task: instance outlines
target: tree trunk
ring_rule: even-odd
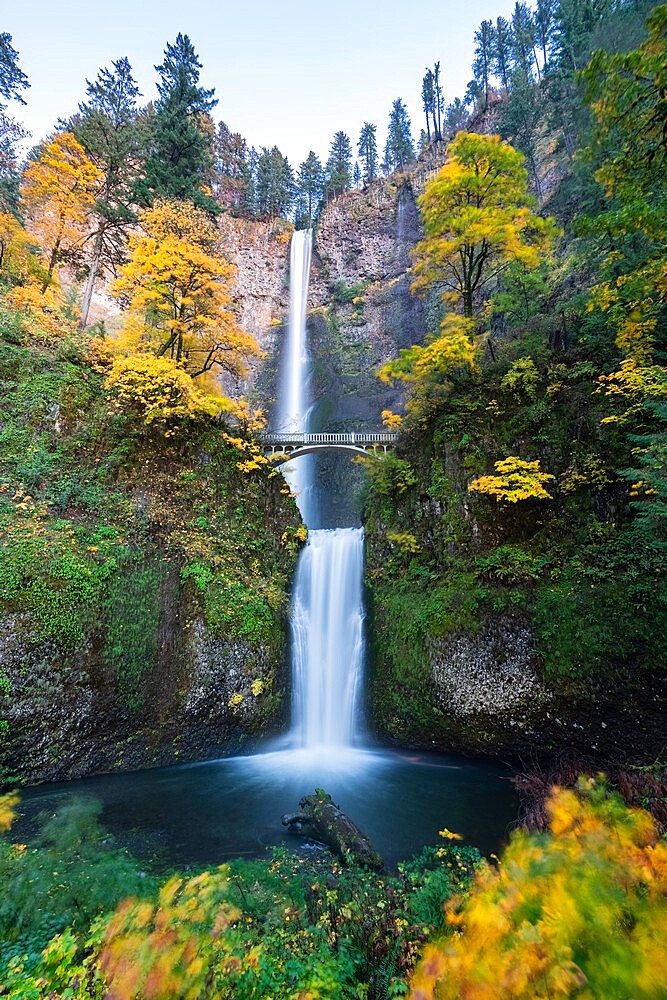
[[[102,232],[97,234],[92,259],[90,263],[89,273],[82,301],[81,309],[80,330],[84,331],[87,325],[87,320],[93,293],[95,281],[98,273],[101,254],[102,240]]]
[[[315,795],[303,796],[299,803],[300,813],[282,815],[282,824],[289,827],[290,831],[309,836],[325,844],[335,851],[346,865],[356,865],[378,871],[383,868],[383,861],[362,832],[333,802],[331,796],[321,789],[316,789]]]

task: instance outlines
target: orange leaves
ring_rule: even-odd
[[[218,255],[218,232],[207,215],[189,203],[164,200],[142,213],[140,219],[143,231],[130,237],[130,261],[120,269],[120,276],[111,288],[114,295],[128,302],[127,320],[119,341],[119,349],[127,351],[145,350],[181,363],[193,377],[219,368],[235,375],[244,375],[246,359],[259,356],[259,349],[253,338],[239,327],[233,310],[230,286],[234,269]]]
[[[667,846],[660,842],[649,814],[625,807],[617,797],[606,798],[603,785],[581,781],[578,791],[554,789],[549,801],[550,835],[514,834],[499,869],[483,868],[466,902],[452,900],[447,904],[448,924],[462,929],[427,949],[412,983],[411,1000],[436,997],[440,1000],[550,1000],[561,998],[631,996],[636,1000],[651,1000],[667,989],[667,905]]]
[[[174,876],[162,888],[156,905],[146,901],[127,900],[118,907],[106,929],[100,963],[110,988],[108,996],[114,1000],[133,1000],[138,994],[149,1000],[170,1000],[174,997],[193,1000],[206,994],[212,967],[223,958],[225,947],[223,933],[241,914],[227,901],[228,873],[224,866],[213,872],[207,872],[186,881]]]
[[[83,147],[70,132],[61,132],[41,148],[39,158],[30,164],[24,172],[21,194],[32,229],[37,235],[49,260],[48,271],[50,276],[60,255],[80,243],[84,239],[87,215],[94,202],[96,189],[102,180],[102,174],[88,158]]]
[[[19,796],[17,792],[11,792],[0,797],[0,832],[4,832],[10,829],[16,814],[16,807],[18,806]]]
[[[469,485],[468,490],[494,496],[497,501],[504,500],[513,503],[529,499],[553,499],[543,484],[556,478],[553,475],[541,472],[539,460],[527,462],[514,456],[510,456],[493,464],[497,474],[478,477]]]
[[[116,359],[105,382],[119,410],[132,412],[146,427],[156,426],[167,436],[171,436],[178,425],[213,416],[221,410],[220,401],[200,390],[188,374],[171,360],[146,354]]]

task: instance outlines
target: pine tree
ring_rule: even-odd
[[[129,229],[137,221],[132,208],[133,187],[137,179],[144,136],[138,121],[136,101],[139,94],[127,57],[113,62],[113,69],[102,68],[94,82],[87,81],[88,102],[79,103],[79,113],[71,122],[72,131],[83,146],[89,158],[102,174],[102,183],[96,197],[93,216],[94,226],[87,242],[89,250],[88,275],[81,308],[81,329],[85,328],[96,279],[101,272],[115,277],[117,266],[125,260]]]
[[[536,44],[536,29],[530,9],[525,2],[516,2],[512,17],[512,38],[513,58],[516,65],[521,68],[528,77],[532,76],[534,64],[539,80],[540,72],[535,48]]]
[[[554,22],[554,18],[555,0],[537,0],[537,5],[534,17],[534,23],[538,41],[542,52],[543,66],[547,64],[549,50]]]
[[[426,126],[427,138],[430,142],[431,136],[431,119],[433,119],[434,137],[436,130],[435,95],[435,87],[432,69],[428,68],[422,82],[422,103],[426,118]]]
[[[554,12],[554,21],[551,45],[552,54],[557,65],[565,67],[572,73],[584,68],[591,54],[591,36],[597,24],[605,20],[611,15],[614,8],[614,0],[558,0]]]
[[[247,214],[251,216],[255,216],[259,215],[257,191],[257,178],[259,159],[259,154],[253,145],[248,152],[246,166],[246,180],[244,209]]]
[[[483,110],[488,109],[490,90],[490,78],[492,69],[494,32],[493,25],[490,20],[485,20],[481,24],[474,37],[476,45],[474,52],[473,71],[474,79],[478,85],[480,93],[483,97]]]
[[[362,167],[362,178],[365,185],[373,181],[377,175],[378,163],[378,158],[376,136],[376,128],[373,124],[366,122],[362,127],[359,138],[358,147],[358,152],[361,159]]]
[[[444,100],[440,80],[440,62],[435,62],[433,74],[435,93],[435,102],[436,122],[435,137],[436,141],[442,140],[442,116],[444,109]]]
[[[411,132],[411,125],[407,110],[401,99],[397,98],[393,103],[389,118],[388,134],[385,149],[385,166],[388,171],[397,170],[401,171],[416,159]]]
[[[29,86],[27,77],[18,66],[18,54],[11,44],[12,36],[4,31],[0,36],[0,211],[8,211],[18,216],[19,194],[18,143],[28,135],[17,122],[5,113],[7,103],[13,99],[20,103],[26,104],[20,92]]]
[[[329,156],[325,170],[326,176],[325,191],[327,199],[334,197],[350,188],[352,179],[352,146],[349,137],[343,131],[338,131],[333,138]]]
[[[307,158],[300,166],[298,176],[298,184],[299,194],[302,204],[297,212],[298,216],[297,225],[303,224],[306,229],[311,227],[324,193],[324,169],[317,155],[311,149]]]
[[[18,67],[18,52],[11,46],[12,35],[4,31],[0,35],[0,108],[4,108],[12,98],[25,105],[25,101],[21,95],[21,90],[28,88],[29,84],[26,74]]]
[[[468,123],[469,116],[465,105],[461,99],[457,97],[452,104],[448,105],[445,114],[445,123],[448,134],[452,137],[465,128]]]
[[[511,30],[510,25],[506,19],[498,16],[493,34],[492,43],[492,50],[491,67],[494,74],[499,80],[504,90],[509,93],[510,64],[512,56],[511,41]]]
[[[136,186],[137,201],[143,205],[149,205],[158,197],[188,200],[213,213],[218,210],[215,201],[201,191],[205,178],[209,175],[213,158],[213,129],[208,114],[217,103],[213,90],[206,90],[198,85],[201,64],[189,38],[179,33],[174,45],[167,45],[163,64],[156,67],[160,77],[157,86],[159,97],[152,122],[151,152],[146,162],[145,176]]]
[[[247,143],[239,133],[233,133],[222,120],[217,127],[214,143],[214,158],[212,172],[212,189],[219,206],[241,215],[246,207],[248,182]]]
[[[361,184],[361,171],[358,160],[355,160],[353,174],[353,183],[354,187],[358,189]]]
[[[500,109],[499,130],[502,137],[509,141],[525,155],[529,167],[533,188],[539,200],[543,197],[537,165],[536,149],[537,135],[543,112],[540,88],[531,76],[527,75],[522,67],[517,67],[513,72],[511,78],[511,99],[503,103]]]
[[[274,146],[271,150],[263,148],[258,160],[257,171],[257,207],[259,215],[268,216],[285,216],[293,204],[295,196],[295,183],[293,171],[286,157],[283,156],[278,147]]]

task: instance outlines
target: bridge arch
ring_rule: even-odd
[[[327,450],[336,450],[345,451],[364,456],[385,454],[392,449],[397,438],[397,433],[380,430],[379,432],[321,433],[262,433],[260,437],[264,453],[269,459],[275,458],[277,465],[282,465],[294,458]]]

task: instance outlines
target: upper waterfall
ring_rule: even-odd
[[[312,230],[296,230],[292,236],[290,251],[290,285],[289,314],[286,349],[284,354],[275,421],[276,429],[280,431],[293,432],[308,430],[308,415],[311,403],[309,392],[310,363],[306,338],[306,323],[309,277],[312,249]],[[315,514],[313,491],[312,458],[306,457],[301,459],[285,470],[285,475],[294,494],[303,520],[309,527],[313,525]]]
[[[308,398],[308,375],[309,363],[306,339],[306,319],[309,277],[312,249],[312,230],[296,230],[292,236],[290,254],[290,289],[287,346],[276,416],[277,431],[304,431],[310,402]]]

